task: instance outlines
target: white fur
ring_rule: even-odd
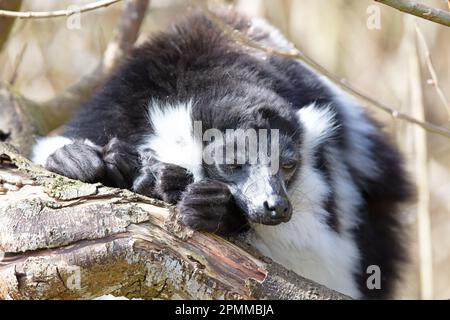
[[[360,176],[371,178],[376,178],[379,173],[379,169],[374,159],[376,158],[373,153],[373,144],[371,140],[371,135],[376,134],[378,129],[370,122],[368,121],[360,104],[353,98],[338,88],[325,77],[322,77],[322,81],[331,89],[339,106],[339,110],[343,118],[342,122],[346,124],[348,134],[347,138],[350,149],[344,156],[353,169],[357,171]]]
[[[33,147],[32,154],[32,158],[31,156],[32,161],[43,166],[46,164],[47,158],[60,148],[73,142],[71,139],[61,136],[55,136],[49,137],[39,138],[36,143]]]
[[[321,144],[332,136],[338,127],[334,121],[334,116],[329,107],[317,107],[315,103],[302,108],[297,112],[297,114],[305,129],[303,143],[306,148],[301,151],[313,151]]]
[[[340,230],[350,235],[350,231],[359,221],[355,213],[361,203],[361,197],[348,170],[347,165],[341,160],[345,155],[337,149],[331,146],[327,146],[325,150],[328,158],[333,164],[330,172],[333,183],[333,191],[335,192],[339,226],[343,228]],[[333,112],[330,108],[317,106],[314,103],[299,110],[297,114],[305,130],[302,150],[303,156],[303,160],[312,165],[315,159],[312,158],[317,148],[331,137],[339,127],[334,121]]]
[[[148,117],[154,132],[146,140],[144,144],[139,148],[142,150],[147,149],[151,149],[155,158],[162,162],[174,164],[188,169],[194,176],[194,180],[197,181],[201,179],[202,147],[201,141],[197,141],[194,136],[192,116],[191,115],[192,101],[189,101],[175,105],[160,105],[153,100],[149,106]]]
[[[285,51],[289,51],[295,48],[294,47],[293,44],[287,40],[285,36],[276,28],[269,24],[266,20],[259,18],[253,18],[251,21],[251,26],[247,33],[250,38],[256,38],[260,43],[269,48]]]
[[[327,108],[317,108],[313,105],[301,109],[298,113],[299,118],[305,128],[302,152],[302,165],[296,179],[290,184],[289,193],[293,208],[293,215],[290,221],[276,226],[253,225],[255,231],[248,240],[264,254],[299,274],[322,284],[328,287],[356,298],[361,296],[354,277],[360,257],[358,249],[350,232],[337,233],[329,227],[326,221],[328,214],[322,206],[323,201],[332,189],[320,172],[314,168],[314,151],[324,140],[332,134],[336,127],[332,120],[332,116]],[[340,213],[349,210],[340,220],[346,231],[355,223],[353,216],[360,199],[345,168],[339,168],[335,173],[338,186],[338,201],[342,201],[338,209]]]

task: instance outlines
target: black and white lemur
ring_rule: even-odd
[[[301,275],[356,298],[385,298],[391,295],[404,253],[397,207],[409,198],[410,189],[399,154],[388,142],[387,138],[356,102],[299,61],[277,56],[237,43],[200,13],[194,11],[183,20],[134,50],[104,85],[65,128],[61,136],[42,138],[35,145],[33,160],[52,171],[76,179],[130,189],[178,205],[182,222],[195,229],[213,232],[223,235],[245,232],[248,241],[264,254]],[[215,141],[199,141],[193,134],[194,121],[201,121],[203,131],[214,128],[223,132],[227,129],[278,129],[280,146],[279,171],[275,173],[268,171],[267,163],[223,164],[198,161],[205,146]],[[231,26],[263,46],[285,51],[292,49],[291,44],[273,27],[259,19],[250,19],[233,12],[221,9],[219,13]],[[372,264],[381,269],[381,289],[370,290],[366,285],[367,269]]]

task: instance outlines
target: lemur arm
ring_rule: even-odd
[[[182,167],[173,164],[165,163],[158,161],[150,154],[141,155],[141,164],[139,172],[133,183],[133,191],[147,196],[159,198],[169,203],[177,203],[180,199],[187,186],[193,182],[193,176],[189,171]]]
[[[61,147],[49,155],[43,164],[48,170],[68,177],[86,182],[100,182],[106,185],[121,188],[130,188],[139,168],[138,154],[127,144],[113,137],[105,146],[99,146],[87,140],[75,139]]]
[[[178,207],[180,214],[182,223],[196,230],[206,231],[216,233],[222,235],[228,235],[242,231],[247,228],[247,222],[243,214],[237,205],[227,185],[218,181],[207,179],[202,180],[198,182],[193,182],[193,175],[186,169],[176,165],[164,163],[158,161],[149,154],[141,158],[141,168],[139,174],[133,184],[133,190],[138,193],[153,197],[156,197],[170,203],[178,203]]]
[[[182,223],[196,230],[208,231],[223,235],[227,235],[241,231],[246,228],[247,224],[246,219],[238,207],[227,185],[218,181],[207,179],[195,182],[192,174],[186,169],[176,165],[161,162],[157,160],[149,153],[141,157],[141,166],[140,171],[133,184],[133,190],[138,193],[153,197],[159,198],[169,203],[178,203],[178,207],[180,214]]]
[[[237,205],[235,200],[227,185],[221,182],[214,180],[207,179],[189,185],[184,193],[178,206],[181,217],[181,222],[196,230],[206,231],[215,233],[224,236],[235,234],[244,231],[248,228],[248,223],[243,213]]]

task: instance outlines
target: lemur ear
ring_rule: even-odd
[[[283,131],[287,131],[296,130],[297,126],[295,116],[290,114],[288,111],[284,112],[277,108],[272,108],[267,106],[265,107],[261,107],[256,109],[254,115],[257,122],[263,124],[264,128],[266,125],[272,129],[279,129]]]
[[[269,120],[269,119],[273,119],[280,116],[279,112],[275,109],[272,109],[268,107],[261,107],[262,108],[258,108],[256,111],[259,115],[261,118]]]

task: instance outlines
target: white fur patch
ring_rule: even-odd
[[[265,255],[270,257],[287,268],[305,277],[315,281],[335,290],[356,298],[361,297],[354,277],[359,259],[359,251],[353,239],[337,233],[329,228],[326,222],[327,213],[321,205],[324,197],[329,191],[328,187],[320,174],[313,168],[309,166],[302,166],[302,172],[290,188],[289,193],[293,207],[293,215],[290,221],[276,226],[268,226],[257,224],[253,225],[255,232],[249,240],[257,248]]]
[[[356,211],[361,203],[361,196],[348,170],[348,166],[342,159],[348,156],[332,146],[328,146],[324,151],[332,164],[331,171],[331,178],[333,182],[333,190],[335,194],[336,206],[340,231],[345,232],[348,237],[352,237],[350,230],[359,222]],[[333,136],[338,126],[335,122],[333,111],[329,108],[325,107],[319,107],[314,104],[312,104],[299,110],[297,114],[305,129],[302,153],[305,161],[313,167],[313,164],[316,148]]]
[[[193,129],[193,123],[191,113],[192,101],[189,101],[175,105],[160,105],[153,101],[149,107],[148,117],[154,132],[147,139],[145,143],[139,148],[142,150],[151,149],[155,158],[162,162],[174,164],[188,169],[194,176],[195,181],[200,180],[202,176],[201,172],[202,154],[202,142],[195,139]]]
[[[302,165],[295,180],[291,182],[288,190],[293,208],[293,215],[290,221],[276,226],[268,226],[257,224],[253,225],[254,233],[249,236],[249,241],[264,254],[281,264],[299,274],[335,290],[356,298],[361,296],[355,277],[360,257],[358,248],[351,234],[347,232],[337,233],[328,226],[327,221],[329,214],[323,207],[324,200],[332,190],[321,172],[316,169],[314,155],[316,148],[334,133],[336,128],[331,111],[327,108],[317,108],[314,104],[299,110],[298,116],[304,127],[304,138],[302,150]],[[359,204],[359,195],[353,187],[352,181],[347,179],[344,168],[339,168],[335,173],[335,178],[339,180],[338,187],[341,188],[336,196],[339,203],[339,213],[346,209],[351,210],[338,220],[347,227],[354,224],[354,220],[349,217],[355,215],[355,205]],[[350,181],[350,185],[345,184]]]
[[[253,18],[251,21],[251,26],[248,32],[248,36],[251,38],[256,38],[263,45],[267,47],[279,50],[285,51],[289,51],[295,48],[292,43],[288,41],[286,37],[276,28],[271,25],[265,20],[261,18]],[[260,37],[262,33],[265,37]]]
[[[302,108],[296,113],[305,129],[303,145],[308,151],[312,151],[334,134],[338,127],[335,123],[333,111],[328,107],[317,107],[315,103]]]
[[[376,158],[374,154],[373,145],[370,135],[375,134],[378,130],[366,117],[363,109],[356,99],[345,93],[325,77],[321,77],[321,81],[331,89],[334,95],[340,111],[343,117],[342,121],[348,129],[348,136],[347,137],[350,150],[344,155],[349,164],[357,171],[360,176],[374,179],[380,174],[378,166],[374,160]]]
[[[47,158],[60,148],[73,142],[71,139],[61,136],[56,136],[50,137],[39,138],[36,143],[33,147],[31,160],[36,163],[43,166],[45,165]]]

